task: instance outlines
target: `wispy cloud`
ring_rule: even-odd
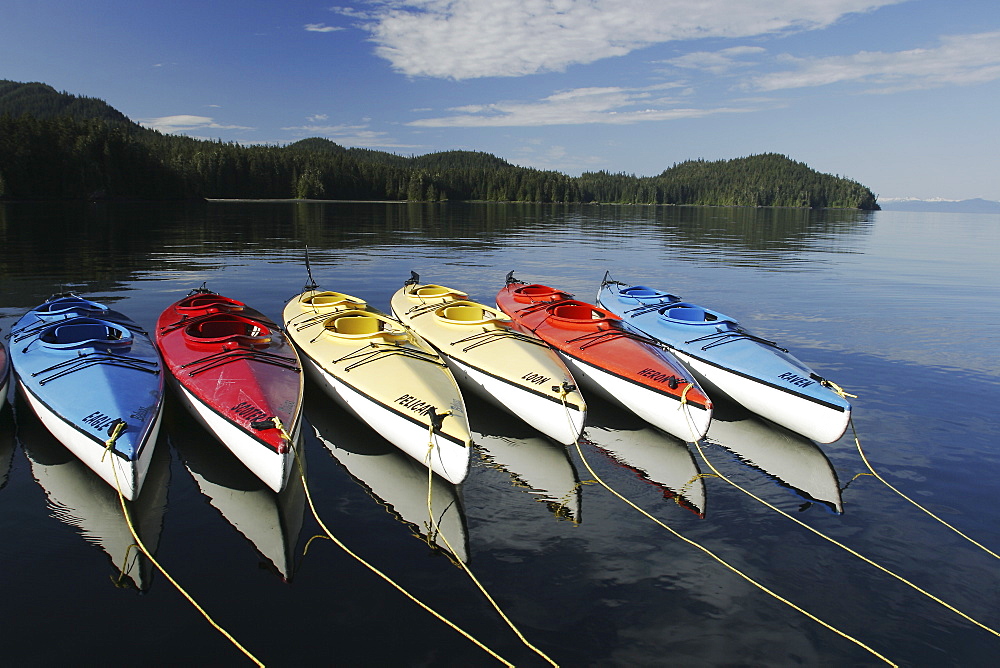
[[[324,23],[316,23],[312,24],[307,24],[303,27],[306,31],[313,32],[326,33],[340,31],[344,30],[346,28],[334,26],[328,26]]]
[[[301,137],[313,137],[318,136],[326,138],[343,145],[365,148],[420,148],[419,145],[401,143],[393,138],[386,132],[373,130],[367,125],[351,125],[347,124],[333,125],[322,125],[311,122],[318,116],[312,116],[308,125],[282,127],[283,131],[292,132]],[[324,120],[327,116],[321,115]]]
[[[763,47],[743,46],[729,48],[714,52],[701,51],[688,53],[682,56],[661,62],[675,68],[706,71],[715,75],[722,75],[734,70],[752,66],[757,63],[743,59],[747,56],[757,56],[767,52]]]
[[[138,122],[143,126],[168,134],[179,134],[210,129],[243,130],[250,130],[255,128],[236,125],[228,125],[217,123],[211,117],[192,115],[174,115],[150,119],[143,119]]]
[[[419,127],[533,127],[559,125],[604,124],[618,125],[708,116],[715,114],[751,111],[757,109],[736,107],[718,108],[696,108],[681,106],[678,98],[663,97],[664,92],[684,84],[660,84],[652,86],[635,88],[615,87],[590,87],[562,91],[536,101],[509,101],[478,105],[469,105],[450,109],[452,115],[413,121],[407,125]]]
[[[1000,31],[975,34],[942,37],[940,47],[930,49],[917,49],[895,52],[861,52],[852,55],[821,58],[797,58],[786,56],[783,61],[790,69],[752,78],[746,85],[748,89],[768,91],[820,86],[844,82],[858,82],[870,85],[869,92],[891,92],[939,87],[946,85],[971,85],[1000,79]]]
[[[376,45],[376,53],[389,61],[396,70],[408,75],[460,79],[495,76],[517,76],[546,71],[560,71],[569,66],[622,55],[653,44],[710,37],[735,38],[827,27],[847,14],[867,11],[904,0],[772,0],[766,3],[741,0],[552,0],[528,2],[519,0],[370,0],[371,10],[366,12],[334,7],[333,11],[361,20]]]

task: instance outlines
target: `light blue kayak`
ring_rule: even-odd
[[[837,441],[845,433],[851,414],[851,405],[833,383],[821,377],[776,343],[753,335],[732,318],[699,305],[683,301],[677,296],[642,285],[632,285],[613,280],[606,274],[598,295],[599,305],[619,316],[633,328],[667,345],[679,360],[688,367],[711,397],[725,397],[774,422],[820,443]]]
[[[10,374],[10,367],[7,352],[5,347],[0,341],[0,412],[5,406]]]
[[[164,382],[159,354],[146,333],[127,317],[100,304],[72,295],[56,297],[29,311],[15,324],[10,333],[10,357],[18,383],[28,404],[51,433],[79,459],[131,501],[138,496],[148,469],[159,428],[162,409]]]

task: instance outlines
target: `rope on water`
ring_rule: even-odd
[[[320,517],[315,507],[298,451],[293,442],[289,439],[289,445],[299,472],[308,505],[314,518],[324,532],[325,536],[314,536],[307,542],[303,554],[307,553],[310,545],[315,538],[320,537],[330,540],[350,556],[393,587],[407,598],[506,666],[510,667],[514,665],[506,660],[477,639],[423,602],[418,599],[387,575],[349,548],[332,534]],[[287,438],[287,433],[281,425],[280,421],[275,417],[275,424]]]
[[[517,636],[523,644],[554,667],[559,665],[538,648],[531,644],[500,607],[499,605],[475,576],[466,564],[460,559],[448,540],[446,535],[441,530],[434,516],[432,503],[433,471],[431,464],[431,458],[434,448],[433,435],[436,422],[432,419],[428,432],[428,447],[424,462],[428,472],[427,497],[427,508],[431,526],[437,535],[441,537],[449,551],[456,556],[455,560],[470,579],[509,627]],[[451,413],[437,414],[441,419]]]
[[[853,421],[853,416],[849,422],[857,449],[863,461],[873,476],[902,498],[910,503],[964,539],[981,549],[995,558],[1000,559],[999,555],[964,533],[908,496],[891,484],[877,472],[876,472],[863,451],[858,434]]]
[[[997,631],[981,623],[965,613],[906,579],[858,552],[787,513],[742,487],[721,473],[706,456],[699,442],[695,442],[695,446],[704,461],[718,477],[765,506],[789,519],[868,564],[880,570],[967,620],[996,636],[1000,636]]]
[[[631,501],[608,485],[593,469],[584,455],[578,441],[576,447],[579,456],[590,473],[602,486],[619,499],[687,544],[698,549],[729,570],[757,588],[824,627],[858,646],[889,665],[894,666],[898,665],[861,641],[838,629],[773,591],[744,573],[704,546],[684,536]]]
[[[217,630],[245,655],[258,666],[265,665],[216,622],[174,578],[165,570],[144,545],[135,528],[120,485],[116,462],[112,458],[111,465],[114,474],[115,484],[121,508],[128,527],[137,547],[177,590],[201,613],[211,626]],[[122,429],[116,429],[117,433],[113,434],[106,444],[106,448],[111,448],[125,426],[121,423]]]

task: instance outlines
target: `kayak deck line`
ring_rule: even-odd
[[[586,412],[586,403],[567,364],[551,346],[539,337],[522,328],[498,307],[489,306],[470,299],[468,293],[458,289],[430,283],[421,283],[418,273],[411,271],[411,277],[390,299],[392,313],[409,329],[427,341],[441,356],[454,374],[464,392],[471,392],[561,444],[568,445],[580,437]]]
[[[313,283],[286,303],[283,313],[285,331],[299,351],[308,372],[327,395],[411,458],[431,468],[449,482],[457,484],[467,477],[472,442],[463,399],[450,369],[431,345],[391,316],[371,307],[362,299],[339,292],[321,290]]]
[[[816,373],[775,341],[753,334],[728,315],[688,301],[667,292],[642,285],[630,285],[614,279],[606,272],[598,292],[597,302],[603,307],[623,318],[628,326],[660,341],[663,346],[674,354],[712,396],[727,397],[755,413],[820,443],[833,443],[844,435],[852,409],[846,392],[834,383]]]
[[[208,355],[202,358],[179,366],[179,370],[195,366],[188,374],[192,376],[231,362],[247,360],[270,364],[296,371],[300,370],[298,359],[258,350],[238,349],[234,350],[227,350]]]
[[[11,349],[8,363],[31,410],[57,441],[109,485],[115,486],[115,475],[122,475],[125,495],[131,500],[139,496],[161,424],[164,382],[160,356],[145,331],[123,314],[110,310],[102,304],[71,295],[61,295],[27,311],[7,335],[16,345]]]
[[[50,377],[39,379],[39,385],[44,385],[51,381],[95,365],[105,364],[122,368],[128,368],[157,375],[162,371],[155,362],[116,355],[108,351],[96,351],[84,353],[75,358],[58,363],[47,368],[30,374],[33,378],[48,372],[58,371]]]

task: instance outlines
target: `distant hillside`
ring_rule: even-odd
[[[575,178],[561,173],[515,166],[494,155],[472,151],[446,151],[410,157],[364,148],[345,148],[326,138],[313,137],[285,146],[250,146],[167,135],[137,125],[102,100],[61,93],[46,84],[0,81],[0,199],[173,198],[289,198],[359,200],[564,202],[687,205],[879,208],[871,190],[849,179],[822,174],[783,155],[767,154],[710,162],[699,159],[680,163],[651,178],[595,171]]]
[[[914,200],[910,199],[896,200],[886,200],[881,203],[882,210],[890,211],[975,213],[1000,214],[1000,202],[977,198],[957,201],[941,200]]]
[[[50,86],[40,83],[19,83],[7,80],[0,80],[0,116],[7,114],[14,116],[28,115],[42,119],[61,117],[70,117],[82,120],[89,119],[120,123],[132,123],[126,116],[103,101],[95,98],[80,97],[66,93],[60,93]]]

